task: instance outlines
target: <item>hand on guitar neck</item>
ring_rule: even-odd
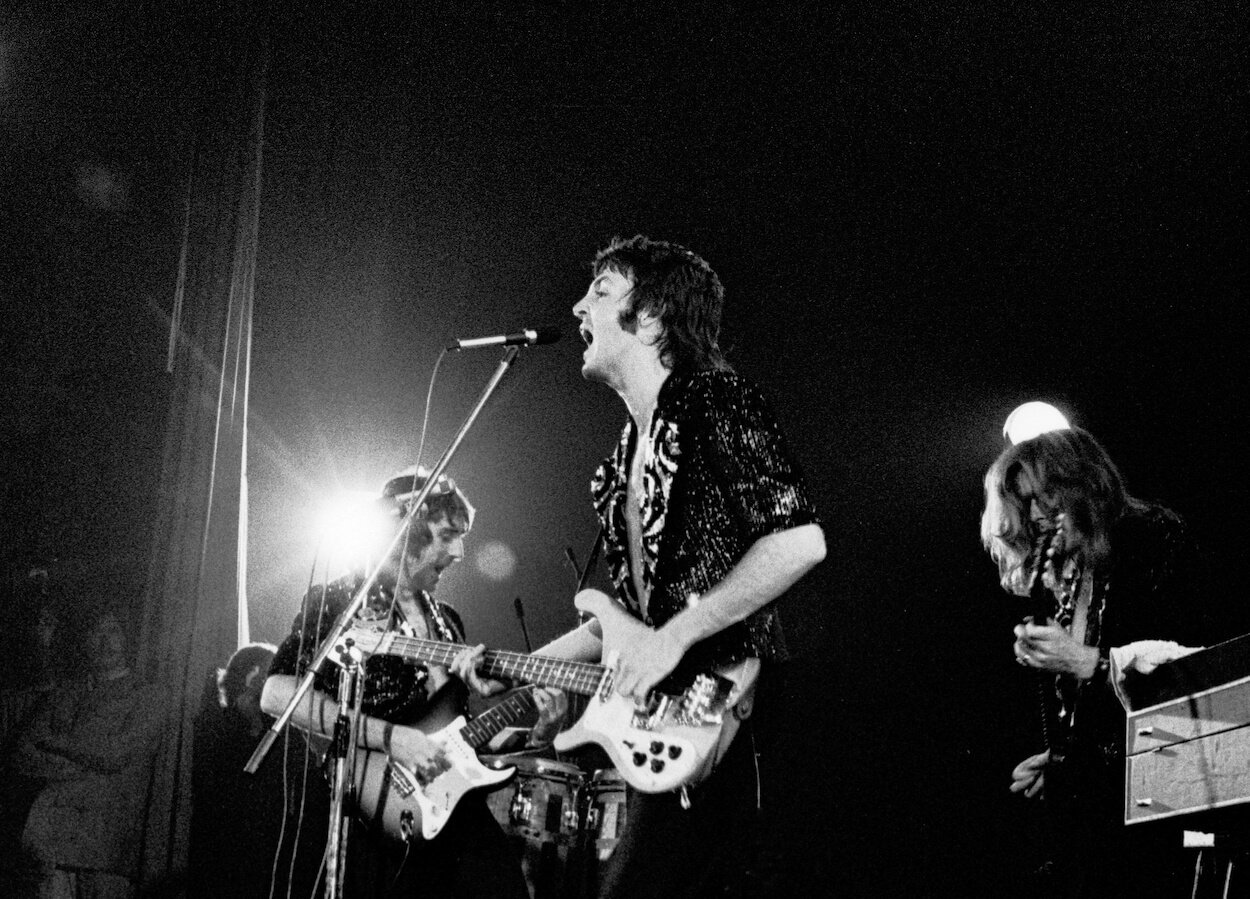
[[[447,668],[480,696],[489,697],[507,689],[507,685],[502,681],[483,676],[480,672],[487,650],[483,643],[472,647],[466,646],[457,653]],[[532,690],[533,702],[538,712],[538,717],[532,729],[534,739],[541,743],[547,743],[559,728],[568,710],[568,701],[562,690],[551,688],[536,687]]]
[[[1089,680],[1097,670],[1099,658],[1098,648],[1083,645],[1072,637],[1070,633],[1052,620],[1044,625],[1035,624],[1030,621],[1017,625],[1014,630],[1016,640],[1013,648],[1017,661],[1022,665],[1050,673],[1071,675],[1081,680]]]
[[[466,646],[457,653],[448,666],[448,670],[462,681],[472,690],[483,697],[493,696],[507,689],[507,685],[502,681],[486,677],[479,673],[486,650],[484,643],[473,646]]]
[[[574,605],[581,611],[592,616],[602,624],[608,623],[600,656],[605,660],[615,652],[613,687],[621,695],[643,703],[654,687],[677,668],[687,649],[674,638],[671,631],[651,628],[631,616],[606,594],[596,589],[586,589],[577,594]],[[504,683],[484,677],[479,673],[486,650],[484,645],[469,647],[457,654],[449,667],[452,672],[482,696],[491,696],[505,688]],[[546,707],[546,703],[540,703],[540,711]]]
[[[1071,675],[1087,681],[1096,672],[1099,656],[1097,648],[1085,646],[1054,620],[1056,605],[1053,589],[1058,582],[1057,569],[1062,567],[1065,554],[1071,550],[1070,533],[1066,515],[1060,513],[1050,522],[1043,522],[1034,544],[1032,572],[1029,583],[1029,600],[1031,615],[1014,628],[1014,654],[1018,664],[1051,673]]]

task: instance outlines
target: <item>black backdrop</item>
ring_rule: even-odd
[[[1025,866],[1033,831],[1005,790],[1011,765],[1036,746],[1028,683],[1010,662],[1011,609],[976,541],[981,474],[1001,446],[1001,421],[1019,401],[1049,398],[1102,438],[1138,493],[1169,503],[1190,520],[1214,563],[1211,596],[1232,634],[1246,629],[1238,574],[1247,488],[1240,468],[1246,171],[1246,27],[1233,7],[1197,0],[1157,8],[1119,1],[1063,12],[1037,4],[776,4],[524,2],[294,6],[274,12],[253,359],[250,603],[254,638],[280,640],[313,557],[312,517],[327,491],[375,487],[414,456],[430,371],[446,340],[560,322],[565,341],[524,353],[453,467],[480,510],[468,560],[443,586],[478,640],[521,649],[512,598],[522,596],[535,644],[572,624],[566,547],[583,559],[594,533],[584,483],[622,421],[617,398],[581,381],[569,310],[586,286],[588,258],[612,235],[642,232],[687,243],[709,259],[729,288],[726,340],[733,361],[772,397],[819,497],[830,559],[784,602],[793,652],[785,722],[764,759],[771,795],[760,880],[789,890],[822,880],[844,895],[1000,895]],[[6,599],[21,621],[30,564],[52,558],[52,585],[70,608],[102,590],[139,592],[145,570],[167,384],[163,364],[186,164],[197,113],[190,76],[230,34],[234,5],[72,4],[8,4],[0,53],[5,250],[4,465]],[[496,363],[493,351],[444,360],[433,402],[426,458],[442,449]],[[511,574],[492,580],[473,556],[501,544],[516,558]]]

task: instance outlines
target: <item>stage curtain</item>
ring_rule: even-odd
[[[249,637],[246,595],[248,378],[261,189],[268,50],[266,31],[255,12],[240,4],[226,20],[200,22],[202,33],[188,36],[189,171],[186,184],[182,249],[178,264],[168,361],[172,384],[150,568],[143,601],[140,661],[144,674],[162,687],[169,704],[163,743],[153,774],[143,835],[142,896],[180,895],[184,887],[191,798],[192,723],[204,700],[207,678]]]

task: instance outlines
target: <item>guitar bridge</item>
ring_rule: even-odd
[[[723,720],[723,708],[726,692],[720,683],[721,679],[705,674],[697,676],[692,684],[683,694],[678,719],[683,725],[700,726],[707,724],[721,724]]]
[[[420,785],[414,773],[391,759],[388,763],[389,782],[392,788],[401,798],[408,798],[419,789]]]

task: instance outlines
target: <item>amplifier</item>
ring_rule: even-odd
[[[1250,634],[1159,667],[1162,677],[1155,683],[1168,689],[1149,698],[1163,700],[1127,713],[1125,821],[1130,824],[1222,808],[1250,802]],[[1210,686],[1210,680],[1229,676],[1234,670],[1243,676]],[[1181,684],[1193,691],[1182,695],[1164,698],[1179,691]]]

